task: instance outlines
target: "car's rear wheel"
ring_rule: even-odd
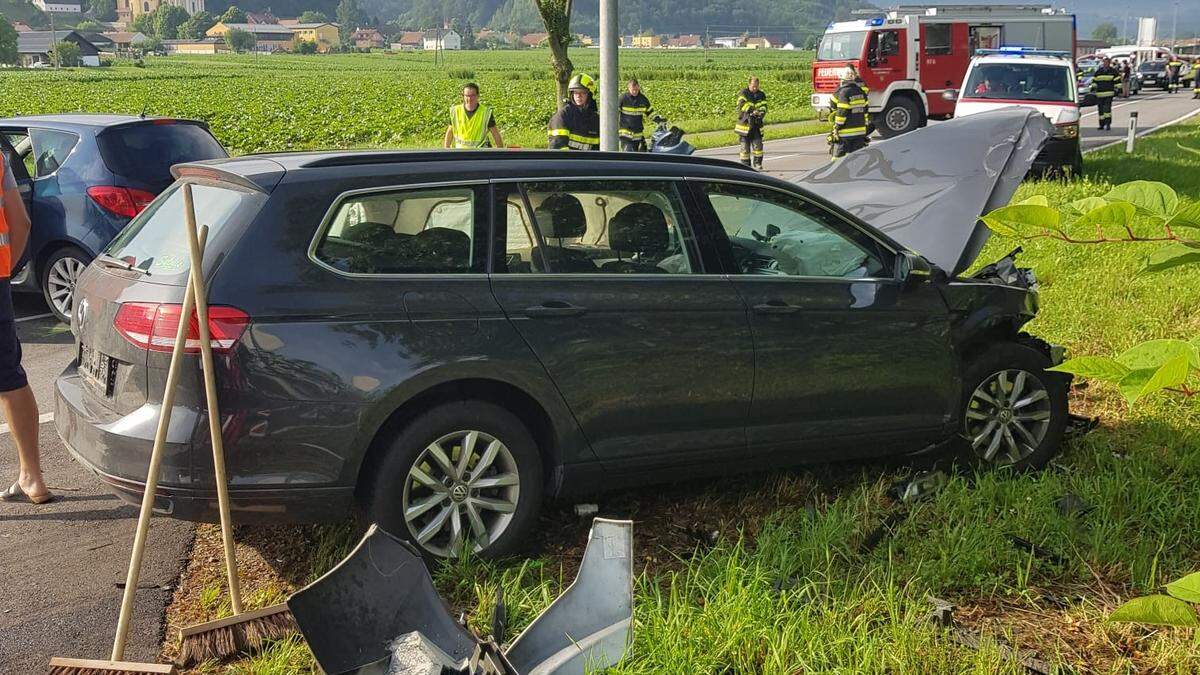
[[[962,431],[967,452],[974,461],[985,466],[1008,467],[1019,470],[1043,467],[1058,451],[1068,419],[1067,393],[1069,378],[1062,374],[1045,371],[1052,365],[1049,357],[1034,346],[1012,342],[994,344],[972,361],[965,374],[962,420]]]
[[[488,402],[467,400],[444,404],[419,415],[398,434],[381,464],[372,490],[370,508],[372,517],[383,529],[411,541],[430,557],[457,557],[466,547],[484,557],[500,557],[515,552],[535,522],[542,496],[542,465],[538,446],[522,421],[504,408]]]
[[[50,310],[60,321],[69,322],[73,304],[75,288],[79,277],[90,262],[90,256],[75,246],[64,246],[53,253],[47,260],[42,269],[41,286],[44,298]]]

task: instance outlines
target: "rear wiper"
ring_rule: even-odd
[[[94,259],[101,264],[109,267],[113,267],[129,271],[137,272],[146,276],[150,276],[150,271],[136,267],[131,263],[125,260],[117,258],[106,253],[102,253]]]

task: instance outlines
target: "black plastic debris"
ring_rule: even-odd
[[[1072,493],[1067,493],[1055,500],[1055,508],[1062,517],[1085,516],[1095,510],[1095,507],[1091,505],[1078,496]]]
[[[1016,535],[1009,535],[1009,539],[1014,547],[1028,552],[1038,558],[1056,565],[1062,566],[1066,566],[1068,563],[1067,559],[1061,555]]]
[[[1068,417],[1067,425],[1065,431],[1066,437],[1072,437],[1081,436],[1093,430],[1099,426],[1100,417],[1087,417],[1072,413]]]

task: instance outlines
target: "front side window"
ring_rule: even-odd
[[[506,219],[502,230],[505,234],[503,268],[496,271],[512,273],[687,274],[697,271],[683,216],[684,212],[674,185],[669,181],[598,181],[530,182],[503,196]]]
[[[481,188],[457,186],[364,194],[350,197],[342,201],[327,224],[315,249],[316,258],[337,270],[355,274],[426,274],[482,272],[484,259],[476,250],[476,228],[479,201],[477,191]]]
[[[712,183],[702,187],[731,245],[739,274],[808,277],[857,278],[888,276],[888,272],[878,245],[823,208],[794,196],[767,189],[734,184]]]
[[[33,161],[34,177],[40,178],[51,175],[65,162],[67,157],[78,143],[79,137],[69,132],[35,128],[30,130],[30,138],[32,145],[32,151],[31,156]]]

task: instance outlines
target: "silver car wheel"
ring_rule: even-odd
[[[1024,370],[1012,369],[995,372],[978,386],[968,400],[965,415],[965,433],[974,453],[986,462],[997,465],[1011,465],[1026,459],[1035,452],[1047,435],[1052,415],[1050,395],[1045,385],[1036,375]]]
[[[73,304],[73,298],[75,287],[79,277],[86,267],[86,263],[70,255],[67,255],[58,259],[49,270],[47,277],[47,293],[53,305],[53,309],[63,316],[70,317]]]
[[[404,518],[413,539],[425,550],[440,557],[456,557],[469,541],[474,552],[481,551],[501,536],[512,522],[520,494],[520,482],[517,465],[509,449],[497,438],[478,430],[463,430],[446,434],[426,447],[415,461],[406,478],[402,499]]]

